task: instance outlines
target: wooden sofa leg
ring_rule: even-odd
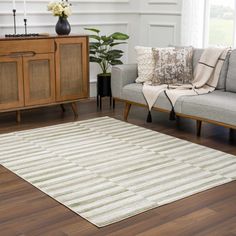
[[[131,104],[127,102],[125,104],[124,116],[124,120],[127,121],[129,113],[131,106]]]
[[[197,136],[200,137],[201,135],[201,133],[202,121],[198,120],[196,121],[197,129]]]
[[[230,141],[234,141],[234,129],[230,128],[229,135],[229,137]]]
[[[180,116],[177,116],[176,114],[176,123],[178,127],[180,124]]]

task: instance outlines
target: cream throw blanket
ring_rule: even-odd
[[[164,84],[163,85],[153,86],[147,83],[143,84],[143,93],[149,107],[149,111],[153,107],[159,95],[164,91],[169,100],[171,104],[173,109],[176,102],[179,97],[184,96],[189,96],[205,94],[209,93],[214,91],[218,83],[219,78],[221,70],[229,49],[211,48],[207,48],[209,49],[205,49],[199,61],[194,74],[194,78],[192,84],[189,84],[177,86]]]

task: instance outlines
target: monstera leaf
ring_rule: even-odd
[[[114,33],[109,37],[111,37],[116,40],[125,40],[129,39],[129,36],[125,34],[118,32]]]

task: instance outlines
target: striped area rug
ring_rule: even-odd
[[[0,135],[0,163],[7,168],[92,223],[99,227],[105,226],[148,210],[234,180],[236,176],[236,157],[222,152],[211,149],[143,128],[139,127],[108,117],[103,117],[89,120],[64,124],[43,128]]]

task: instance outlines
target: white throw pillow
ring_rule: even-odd
[[[136,80],[137,83],[142,83],[148,81],[152,81],[154,73],[155,66],[155,62],[153,52],[151,47],[136,46],[135,48],[137,55],[138,73],[138,77]]]
[[[136,83],[141,83],[148,82],[152,83],[153,82],[156,64],[156,61],[154,53],[152,47],[136,46],[135,48],[137,55],[138,73],[138,78],[136,79]],[[156,50],[161,49],[168,49],[166,50],[174,49],[174,47],[169,47],[165,48],[156,48]]]

